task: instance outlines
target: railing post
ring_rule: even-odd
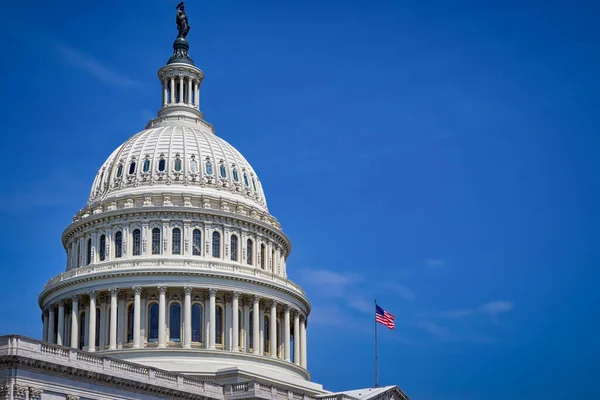
[[[76,361],[77,357],[77,350],[72,348],[70,348],[69,351],[69,360],[72,361]]]
[[[148,377],[150,382],[154,382],[156,379],[156,370],[149,368],[148,373]]]

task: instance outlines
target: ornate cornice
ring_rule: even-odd
[[[291,242],[281,229],[278,223],[274,224],[263,221],[264,218],[274,218],[267,213],[262,218],[258,211],[238,213],[211,208],[200,208],[180,206],[149,206],[137,208],[129,208],[125,206],[123,209],[107,211],[90,215],[85,218],[74,221],[62,234],[63,248],[68,249],[68,243],[74,235],[78,235],[88,230],[103,228],[110,226],[135,223],[144,220],[154,220],[161,221],[165,219],[171,219],[180,220],[185,219],[194,222],[224,224],[240,229],[247,229],[264,236],[276,242],[283,247],[285,254],[289,254],[291,250]],[[148,195],[140,195],[142,199]]]

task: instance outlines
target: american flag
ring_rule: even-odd
[[[395,317],[391,314],[387,312],[377,305],[376,306],[376,322],[378,322],[386,326],[390,329],[393,330],[395,325],[394,326],[394,321]]]

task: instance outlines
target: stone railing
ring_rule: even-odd
[[[16,335],[0,336],[0,357],[7,356],[21,356],[37,362],[56,364],[66,367],[84,370],[89,373],[99,373],[119,379],[123,379],[143,384],[157,386],[186,393],[190,395],[211,399],[224,400],[223,387],[215,383],[206,382],[200,378],[190,377],[133,363],[93,354]]]
[[[224,386],[224,394],[226,398],[234,400],[238,399],[255,398],[269,400],[288,400],[298,398],[304,400],[315,400],[315,398],[301,393],[295,393],[293,391],[262,384],[256,381],[249,381],[251,382],[238,383]]]
[[[198,261],[188,258],[178,258],[152,257],[140,257],[139,259],[115,260],[94,264],[70,270],[56,276],[46,283],[45,290],[56,284],[81,276],[110,271],[117,270],[121,272],[126,269],[171,268],[181,270],[186,270],[190,272],[215,271],[229,273],[246,277],[250,276],[273,282],[286,288],[304,297],[305,293],[300,286],[292,282],[286,278],[253,266],[216,261]]]

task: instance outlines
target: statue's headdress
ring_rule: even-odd
[[[176,7],[177,10],[184,6],[184,2],[183,1],[179,3]]]

